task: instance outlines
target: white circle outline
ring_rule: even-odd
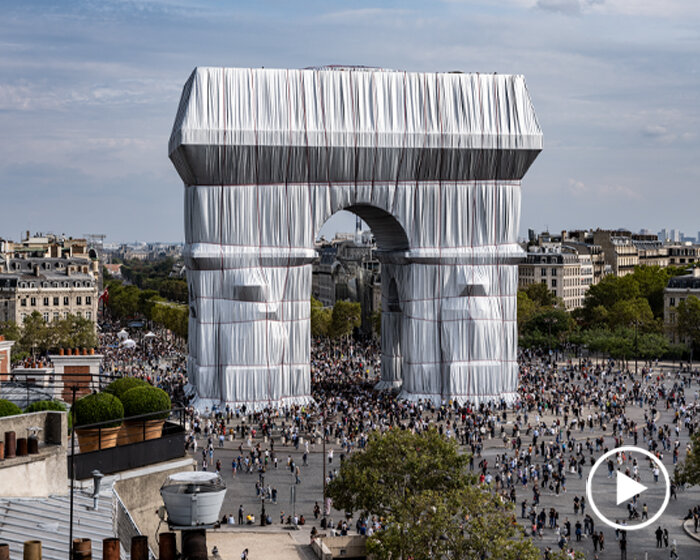
[[[608,451],[595,462],[587,478],[586,485],[586,494],[588,498],[589,504],[594,512],[601,521],[612,528],[627,531],[633,531],[645,528],[655,522],[663,513],[668,505],[670,498],[670,478],[667,470],[661,461],[650,452],[641,448],[634,446],[621,446]],[[632,525],[622,525],[612,522],[600,513],[592,497],[591,486],[591,481],[596,471],[603,461],[609,457],[623,451],[627,451],[637,453],[641,453],[651,459],[660,469],[663,474],[666,484],[665,495],[663,503],[656,514],[643,523]]]

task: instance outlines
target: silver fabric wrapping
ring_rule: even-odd
[[[185,184],[186,263],[190,295],[189,377],[197,407],[245,404],[253,409],[310,402],[309,350],[309,302],[315,237],[329,216],[344,209],[357,213],[370,225],[382,252],[382,369],[380,387],[401,387],[402,398],[468,401],[515,400],[517,385],[516,296],[521,179],[542,148],[542,136],[522,76],[410,73],[360,69],[289,70],[197,68],[185,86],[170,141],[170,156]]]

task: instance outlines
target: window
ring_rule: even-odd
[[[54,312],[53,315],[53,321],[58,321],[60,316],[59,312]]]
[[[547,275],[547,272],[546,268],[542,268],[541,271],[541,276],[543,276],[543,277]]]
[[[552,288],[556,288],[557,286],[557,281],[556,279],[552,279],[551,284]]]
[[[542,284],[546,286],[547,285],[547,281],[546,279],[542,279],[541,282]]]
[[[37,298],[33,297],[31,298],[30,299],[30,305],[32,306],[36,306],[36,299]]]
[[[21,321],[24,322],[27,316],[27,313],[22,313],[21,316]]]
[[[85,304],[87,305],[91,305],[91,296],[86,296],[85,299]]]
[[[26,307],[27,305],[27,298],[23,298],[20,300],[20,304],[22,307]]]
[[[82,317],[81,311],[77,311],[76,314],[77,317]]]
[[[64,296],[63,301],[63,305],[69,305],[69,298],[68,296]]]
[[[86,311],[85,316],[86,319],[90,320],[91,318],[91,311]]]
[[[669,303],[670,307],[674,307],[675,305],[675,298],[671,297],[673,298],[670,298],[670,302]]]
[[[77,296],[76,299],[76,305],[82,305],[82,298],[81,296]]]
[[[44,297],[43,300],[43,304],[44,306],[48,306],[49,304],[49,297]]]
[[[557,270],[556,268],[552,268],[551,271],[552,276],[556,276],[557,274]]]
[[[48,312],[44,312],[42,316],[43,316],[43,320],[48,323],[49,319],[49,314]]]
[[[53,304],[54,306],[58,306],[59,304],[59,298],[60,297],[57,296],[53,297]]]

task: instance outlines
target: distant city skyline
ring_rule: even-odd
[[[698,231],[700,127],[700,4],[692,0],[506,0],[386,1],[379,7],[370,2],[315,1],[311,2],[222,3],[211,0],[65,1],[31,0],[4,6],[0,32],[0,237],[16,239],[24,230],[107,234],[109,243],[140,239],[183,241],[183,187],[167,156],[167,143],[183,84],[196,65],[300,68],[328,64],[356,64],[422,71],[502,72],[524,74],[544,135],[545,148],[522,183],[521,237],[529,229],[646,228],[654,232],[673,227],[695,237]],[[336,214],[322,232],[353,231],[355,217]]]

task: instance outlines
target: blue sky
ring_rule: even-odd
[[[381,2],[337,1],[132,0],[52,1],[1,1],[0,26],[0,237],[17,239],[24,230],[108,234],[108,241],[183,239],[182,184],[167,157],[167,143],[183,83],[195,66],[303,67],[330,64],[355,64],[421,71],[454,70],[524,74],[545,136],[545,149],[523,181],[522,230],[590,227],[679,228],[694,237],[700,229],[700,136],[700,3],[696,0],[467,0]],[[353,218],[337,218],[332,228],[352,229]]]

